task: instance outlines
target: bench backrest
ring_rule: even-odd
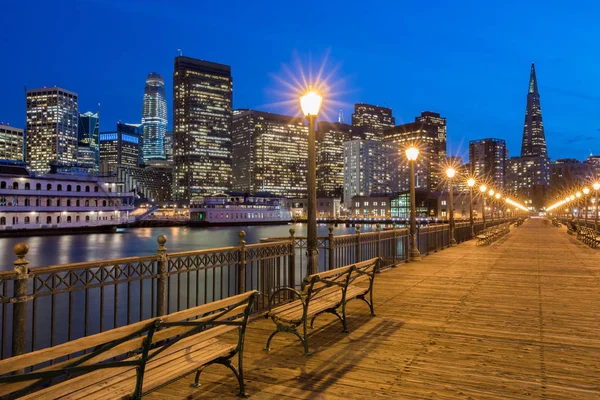
[[[143,374],[146,363],[179,340],[197,334],[212,338],[239,326],[241,336],[243,336],[253,302],[258,292],[251,291],[239,295],[157,318],[150,319],[65,343],[0,361],[0,397],[5,398],[16,398],[59,379],[66,380],[103,368],[118,368],[129,367],[137,369],[137,382],[132,391],[134,398],[140,396],[143,380]],[[48,366],[44,366],[51,362],[55,364]],[[238,346],[243,344],[239,339]],[[139,357],[131,357],[135,353]]]
[[[355,264],[349,280],[347,284],[355,284],[364,281],[368,280],[369,282],[370,289],[372,289],[373,282],[375,274],[379,271],[380,265],[380,258],[373,258],[368,260]]]

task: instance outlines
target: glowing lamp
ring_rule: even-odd
[[[574,194],[573,196],[572,194],[570,197],[570,200],[574,200],[575,198]]]
[[[307,93],[300,97],[301,108],[303,112],[306,117],[311,116],[317,116],[319,112],[322,102],[322,97],[316,92],[310,89]]]
[[[590,190],[589,188],[585,187],[583,190],[583,192],[585,195],[589,194]]]
[[[419,150],[415,147],[410,147],[405,150],[406,155],[407,159],[411,161],[415,161],[417,158],[419,154]]]
[[[455,175],[456,172],[454,168],[451,167],[446,170],[446,175],[447,173],[448,178],[452,179]]]
[[[597,191],[600,190],[600,183],[596,182],[593,185],[593,189]]]
[[[581,195],[581,192],[577,191],[579,192],[576,192],[576,196],[577,198],[581,197],[582,193]]]
[[[475,179],[471,178],[470,177],[467,181],[467,185],[470,187],[473,187],[475,184]]]
[[[488,193],[489,193],[490,196],[493,196],[495,192],[493,189],[490,189]]]
[[[496,193],[495,197],[497,198],[495,199],[500,199],[501,197],[500,193]]]
[[[485,185],[481,185],[480,188],[479,188],[482,193],[486,192],[487,191],[487,187]]]

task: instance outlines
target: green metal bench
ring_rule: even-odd
[[[338,317],[343,326],[343,331],[347,333],[346,305],[350,300],[359,299],[367,303],[373,316],[375,315],[373,301],[373,282],[380,263],[380,258],[375,258],[359,263],[320,273],[311,275],[304,280],[302,290],[298,291],[292,288],[282,288],[274,292],[269,299],[269,311],[265,318],[271,318],[276,325],[276,329],[269,337],[266,344],[265,350],[270,350],[270,345],[273,338],[278,332],[287,332],[296,335],[304,346],[305,355],[310,355],[308,340],[308,327],[310,318],[310,328],[312,328],[316,317],[324,313],[330,313]],[[273,300],[279,297],[282,292],[289,292],[294,300],[283,305],[273,308]],[[302,327],[301,335],[298,331],[298,327]],[[363,281],[364,285],[358,285]],[[337,311],[341,308],[341,314]]]
[[[203,368],[216,363],[224,365],[231,369],[238,379],[240,396],[245,394],[242,363],[245,331],[250,311],[258,291],[251,291],[246,293],[161,317],[143,321],[72,341],[59,345],[6,359],[0,361],[0,398],[5,399],[19,398],[40,400],[61,398],[78,399],[140,399],[143,394],[193,371],[197,371],[195,382],[196,387]],[[232,344],[217,339],[221,334],[238,329],[238,341]],[[232,363],[232,358],[238,354],[238,369]]]

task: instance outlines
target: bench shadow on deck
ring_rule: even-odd
[[[544,221],[533,219],[489,246],[475,247],[474,240],[428,256],[420,262],[405,264],[377,275],[374,288],[376,317],[371,317],[364,302],[352,301],[347,305],[349,333],[342,333],[342,327],[336,317],[326,314],[317,318],[310,339],[312,357],[304,357],[301,342],[292,334],[280,334],[273,340],[271,352],[263,351],[267,337],[274,329],[273,321],[259,318],[251,322],[247,331],[244,361],[247,391],[252,399],[361,399],[373,397],[396,399],[543,399],[600,399],[600,311],[600,268],[596,267],[600,258],[596,250],[580,246],[562,229],[554,228]],[[211,366],[203,372],[200,389],[190,388],[195,374],[188,375],[145,396],[149,399],[236,399],[237,380],[222,366]],[[560,292],[560,300],[551,295],[554,291]]]

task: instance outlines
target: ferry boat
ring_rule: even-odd
[[[133,222],[135,218],[129,215],[134,208],[134,195],[130,193],[118,193],[116,184],[93,176],[63,173],[51,173],[40,175],[31,175],[24,164],[14,163],[0,163],[0,236],[13,236],[21,234],[56,234],[83,231],[115,231],[117,226]]]
[[[218,193],[208,196],[203,196],[193,197],[190,201],[189,212],[190,210],[190,223],[193,225],[235,225],[287,223],[291,221],[291,211],[282,207],[281,198],[275,197],[269,194],[257,194],[253,195],[245,194],[234,194]]]

